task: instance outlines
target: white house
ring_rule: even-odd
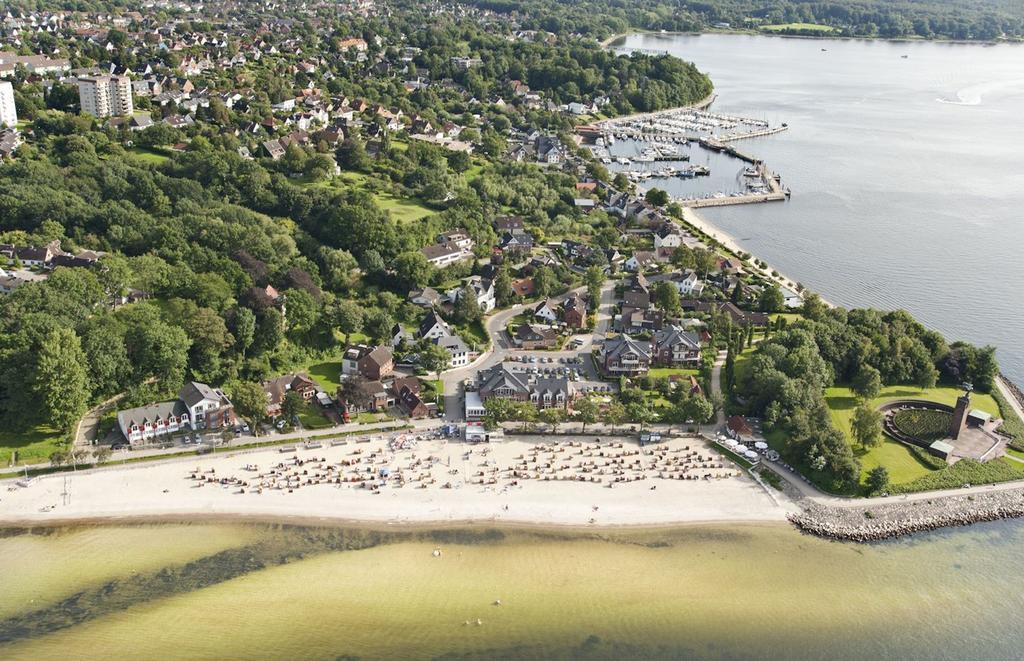
[[[473,290],[476,296],[477,302],[482,312],[486,313],[492,311],[496,306],[496,301],[493,282],[480,276],[471,276],[465,280],[463,287],[454,288],[446,292],[447,299],[454,305],[463,293],[464,289],[468,287]]]
[[[534,316],[549,322],[550,323],[557,323],[558,319],[557,310],[557,306],[549,301],[546,300],[541,302],[534,308],[533,312]]]
[[[448,350],[451,356],[449,367],[454,368],[464,367],[469,364],[469,348],[462,339],[454,335],[449,335],[433,340],[436,345]]]
[[[197,382],[190,382],[183,387],[179,394],[179,398],[187,407],[192,429],[218,428],[234,424],[233,406],[223,390],[212,388],[208,385]]]
[[[699,278],[694,270],[688,268],[686,271],[673,275],[670,280],[677,288],[681,296],[686,297],[698,296],[703,292],[704,284]]]
[[[434,340],[452,335],[451,330],[447,323],[440,317],[435,310],[430,310],[420,325],[418,336],[423,339]]]

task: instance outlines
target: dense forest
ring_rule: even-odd
[[[630,29],[681,31],[703,31],[725,23],[732,29],[756,29],[760,26],[807,23],[825,25],[836,29],[834,36],[974,40],[1017,39],[1024,37],[1024,5],[1013,0],[853,0],[826,2],[805,2],[794,0],[779,0],[768,3],[754,0],[703,0],[695,2],[680,0],[586,0],[568,3],[551,0],[470,0],[470,4],[504,13],[514,13],[528,27],[554,32],[567,31],[591,35],[600,39]]]

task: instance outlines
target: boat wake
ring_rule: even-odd
[[[961,89],[956,92],[953,98],[947,98],[940,97],[935,100],[940,103],[952,105],[977,106],[982,104],[983,97],[992,93],[1010,88],[1024,87],[1024,79],[1016,79],[1012,80],[984,83],[968,86]]]

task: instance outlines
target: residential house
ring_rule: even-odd
[[[558,305],[552,301],[546,300],[537,304],[533,309],[533,316],[551,323],[557,323],[559,319],[558,316]]]
[[[653,365],[669,367],[692,366],[699,366],[701,361],[701,337],[695,333],[689,332],[677,326],[668,326],[653,334],[651,342],[651,357]]]
[[[117,417],[118,426],[124,437],[129,443],[133,445],[162,436],[170,435],[189,428],[189,419],[188,408],[180,399],[166,402],[160,402],[118,412]]]
[[[432,309],[427,314],[421,322],[418,331],[418,337],[422,339],[433,340],[444,337],[451,336],[452,332],[450,326],[441,317],[436,310]]]
[[[392,373],[394,368],[393,356],[390,348],[383,346],[374,347],[364,344],[359,344],[348,347],[342,357],[342,374],[349,376],[357,374],[371,381],[378,381]]]
[[[668,281],[675,285],[679,292],[680,296],[687,297],[696,297],[701,295],[704,290],[704,284],[693,269],[687,269],[680,273],[676,273],[669,276]]]
[[[562,321],[570,328],[577,329],[582,329],[587,325],[588,311],[588,307],[586,299],[578,293],[572,293],[560,304]]]
[[[193,381],[185,385],[178,394],[179,398],[188,409],[191,425],[194,430],[203,429],[218,429],[231,426],[235,423],[235,418],[233,406],[224,391],[218,388],[213,388],[205,384]]]
[[[357,384],[357,393],[349,394],[344,389],[339,389],[338,396],[338,402],[344,411],[347,418],[352,413],[385,411],[396,404],[395,398],[380,381],[360,380]]]
[[[269,417],[274,418],[280,415],[282,403],[289,392],[297,392],[306,403],[312,401],[317,391],[317,384],[303,374],[287,374],[262,383],[263,388],[268,398],[267,413]]]
[[[524,373],[514,372],[503,363],[488,370],[481,371],[478,375],[478,396],[482,403],[493,397],[518,401],[530,401],[540,409],[558,407],[556,408],[570,409],[578,394],[570,381],[564,377],[540,377]]]
[[[434,244],[421,249],[422,254],[426,257],[428,262],[439,269],[472,256],[472,254],[460,248],[455,243],[448,243],[446,244]]]
[[[532,278],[524,278],[513,281],[512,286],[513,293],[518,297],[525,298],[532,296],[535,292],[535,284]]]
[[[622,334],[605,342],[601,349],[599,358],[602,369],[607,376],[632,376],[644,374],[648,371],[651,365],[650,347],[647,343],[635,340],[628,335]]]
[[[650,251],[636,251],[633,255],[624,262],[623,266],[624,270],[631,272],[642,272],[648,270],[657,264],[657,257],[655,253]]]
[[[457,368],[467,366],[470,361],[469,357],[470,349],[458,335],[448,335],[434,339],[434,344],[447,350],[451,356],[449,364],[449,368]]]
[[[446,293],[447,299],[453,306],[468,288],[472,291],[476,299],[480,310],[485,313],[489,312],[496,307],[496,301],[493,281],[479,276],[472,276],[464,280],[463,286],[454,288]]]
[[[444,301],[444,297],[434,289],[429,287],[410,291],[408,295],[408,300],[415,305],[422,307],[431,308],[441,305]]]
[[[546,327],[522,323],[516,329],[513,335],[513,341],[516,346],[522,349],[528,350],[543,349],[551,349],[558,348],[559,344],[559,335],[556,330]]]

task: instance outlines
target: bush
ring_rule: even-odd
[[[984,464],[970,459],[962,459],[954,465],[904,484],[894,485],[889,488],[890,493],[910,493],[915,492],[958,488],[966,484],[974,485],[1009,481],[1024,478],[1024,473],[1012,466],[1004,460],[995,460]]]

